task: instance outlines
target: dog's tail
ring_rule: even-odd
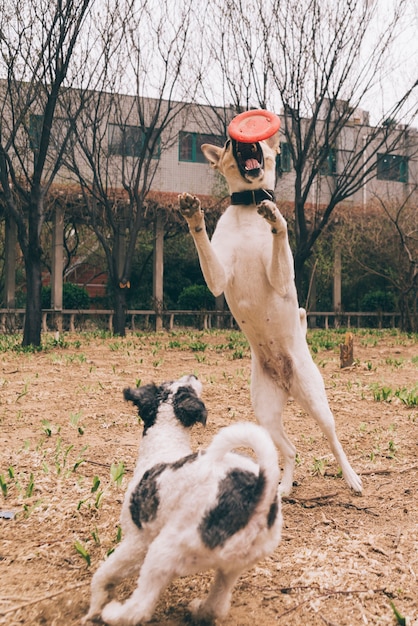
[[[259,477],[260,485],[263,489],[262,502],[269,506],[278,501],[277,498],[280,473],[277,450],[268,432],[263,427],[249,423],[238,423],[221,429],[213,439],[211,443],[205,451],[205,458],[212,463],[220,462],[226,454],[240,447],[250,448],[255,452],[259,469]]]

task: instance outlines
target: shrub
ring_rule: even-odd
[[[395,303],[394,299],[393,294],[387,291],[377,290],[365,294],[361,301],[361,310],[368,312],[380,312],[378,311],[387,312],[392,312],[395,308]]]
[[[190,310],[213,310],[215,307],[215,298],[206,285],[192,285],[183,289],[178,299],[178,305],[179,309]]]
[[[86,289],[72,283],[63,283],[63,309],[88,309],[90,305],[90,298]],[[51,286],[42,287],[42,307],[47,309],[51,307]]]

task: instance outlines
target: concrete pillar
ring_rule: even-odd
[[[57,203],[55,207],[53,226],[52,253],[51,299],[51,307],[54,311],[55,326],[57,331],[62,332],[63,287],[64,250],[64,209]]]
[[[63,209],[60,205],[56,205],[55,209],[53,226],[52,255],[51,299],[51,308],[55,311],[61,311],[63,307],[63,279],[64,257],[64,213]]]

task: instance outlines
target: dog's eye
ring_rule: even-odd
[[[252,144],[251,149],[251,150],[253,153],[257,152],[257,144]]]

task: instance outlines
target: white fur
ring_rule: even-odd
[[[141,443],[136,470],[125,497],[121,517],[123,539],[120,545],[98,569],[92,578],[90,610],[82,623],[101,617],[107,624],[122,626],[135,625],[151,619],[160,595],[173,578],[211,569],[215,570],[214,582],[206,599],[192,601],[191,610],[200,620],[226,616],[230,606],[232,589],[242,571],[273,551],[279,543],[282,523],[278,486],[279,482],[279,469],[276,449],[267,431],[254,424],[236,424],[221,430],[214,438],[209,447],[194,460],[173,469],[167,468],[158,477],[158,510],[155,518],[139,527],[134,523],[130,508],[131,498],[145,472],[161,463],[172,463],[190,454],[189,431],[175,417],[171,399],[159,406],[155,424],[148,428]],[[256,477],[261,471],[265,479],[262,494],[245,526],[228,536],[221,545],[210,547],[202,539],[201,527],[208,512],[219,503],[221,481],[233,468],[249,472]],[[131,597],[122,603],[110,599],[112,588],[128,576],[137,575],[140,570],[138,584]],[[246,446],[255,450],[259,466],[249,457],[230,452],[235,448]],[[277,513],[268,526],[267,520],[274,501],[277,505]],[[188,384],[200,394],[197,380],[188,376]],[[227,526],[233,522],[234,512],[223,518]],[[228,497],[236,492],[223,492]]]
[[[208,286],[215,296],[224,293],[232,314],[249,341],[252,357],[251,394],[254,410],[259,423],[269,431],[281,454],[284,466],[281,488],[281,494],[289,494],[292,489],[296,449],[284,430],[281,416],[290,393],[306,412],[313,416],[327,438],[332,451],[350,488],[360,494],[362,489],[361,479],[352,468],[336,434],[334,418],[328,403],[322,378],[312,359],[306,340],[306,312],[299,307],[294,279],[294,264],[287,233],[287,224],[276,205],[267,199],[257,205],[230,205],[220,218],[211,242],[208,237],[199,200],[195,196],[185,193],[179,196],[180,210],[187,221],[197,249],[203,273]],[[222,149],[215,146],[202,145],[202,150],[213,167],[221,172],[227,180],[231,193],[257,189],[274,189],[275,163],[279,142],[278,135],[261,143],[265,166],[252,176],[242,174],[237,165],[230,142]]]

